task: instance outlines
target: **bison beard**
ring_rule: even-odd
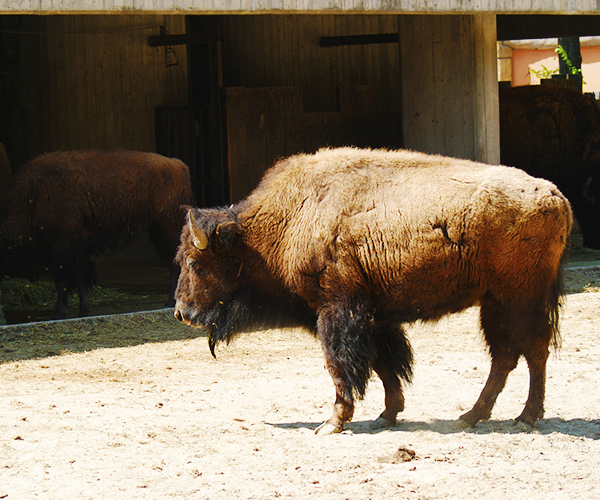
[[[558,343],[558,313],[561,290],[561,262],[572,223],[570,205],[553,184],[515,169],[411,152],[339,148],[281,160],[266,173],[261,183],[246,200],[225,209],[190,209],[176,260],[183,267],[176,292],[176,317],[190,326],[207,325],[212,354],[217,344],[256,327],[304,326],[319,338],[336,393],[332,417],[316,429],[319,434],[339,433],[354,414],[354,401],[363,397],[371,374],[375,371],[385,386],[385,409],[374,423],[375,428],[396,425],[397,414],[404,409],[403,384],[411,381],[413,356],[401,324],[418,320],[431,321],[478,304],[481,311],[481,325],[492,359],[489,377],[476,404],[460,418],[469,425],[490,417],[495,401],[521,356],[527,360],[530,374],[529,398],[518,420],[532,426],[543,414],[546,363],[550,345]]]
[[[198,314],[192,318],[192,322],[199,325],[204,325],[208,331],[208,341],[211,354],[216,358],[215,350],[219,343],[224,342],[228,344],[238,335],[244,331],[250,331],[257,328],[278,328],[304,326],[310,330],[314,329],[316,318],[313,312],[302,303],[296,300],[278,300],[274,298],[266,297],[259,290],[251,289],[243,289],[235,293],[226,303],[219,303],[202,314]]]
[[[219,343],[224,341],[228,344],[234,337],[242,331],[242,325],[252,324],[252,310],[241,297],[235,297],[226,304],[220,304],[209,310],[201,317],[196,318],[200,323],[205,325],[208,330],[208,341],[211,354],[216,358],[215,348]]]

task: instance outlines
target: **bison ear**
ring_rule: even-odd
[[[195,248],[201,251],[206,250],[209,243],[209,239],[206,233],[201,229],[196,220],[193,214],[192,209],[189,209],[188,212],[189,227],[192,235],[193,240],[192,241]]]
[[[239,232],[238,225],[234,222],[225,222],[218,225],[216,229],[217,243],[220,248],[226,248],[231,246]]]

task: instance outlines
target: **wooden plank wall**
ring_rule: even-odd
[[[303,151],[310,152],[324,146],[349,145],[380,147],[398,147],[402,146],[399,48],[397,43],[330,47],[319,47],[321,36],[336,36],[370,34],[398,33],[397,15],[265,15],[260,16],[201,16],[190,21],[194,31],[219,31],[221,35],[223,62],[223,81],[226,88],[227,136],[231,200],[237,201],[255,187],[265,169],[278,157]]]
[[[472,16],[472,29],[471,46],[475,48],[474,74],[475,100],[475,127],[476,159],[486,163],[495,164],[500,164],[500,127],[497,64],[497,45],[496,16],[482,14]]]
[[[47,66],[42,60],[42,46],[39,34],[43,28],[39,25],[43,17],[33,16],[25,18],[27,23],[20,23],[18,17],[10,15],[9,19],[3,18],[2,28],[14,33],[24,29],[31,35],[15,36],[16,44],[18,48],[17,71],[3,75],[2,82],[2,98],[0,102],[0,142],[4,142],[13,169],[41,150],[36,145],[43,144],[43,123],[40,111],[49,97],[44,95],[44,88],[40,88],[40,82]]]
[[[187,59],[185,46],[174,47],[178,65],[167,67],[164,48],[153,48],[148,45],[148,35],[159,34],[159,27],[165,24],[171,33],[180,33],[185,31],[185,18],[181,16],[141,15],[97,16],[62,15],[24,18],[22,41],[22,84],[16,97],[25,122],[21,134],[34,133],[36,138],[20,148],[20,160],[24,161],[39,153],[52,150],[88,148],[125,148],[154,151],[154,109],[157,105],[187,105]]]
[[[281,87],[255,88],[231,87],[226,89],[228,159],[231,201],[236,202],[246,196],[259,182],[265,169],[271,165],[279,158],[302,152],[313,152],[322,147],[351,145],[400,147],[400,137],[397,133],[401,119],[400,115],[383,117],[377,114],[370,105],[375,100],[375,89],[370,86],[354,86],[348,85],[339,87],[340,112],[304,112],[302,104],[302,89],[298,87]]]
[[[214,206],[226,204],[229,200],[229,193],[226,169],[222,146],[222,138],[213,123],[214,107],[206,106],[168,107],[157,107],[155,112],[156,134],[156,147],[158,152],[169,157],[177,157],[186,163],[190,169],[192,186],[195,196],[195,205],[200,206]]]
[[[400,93],[399,51],[398,44],[357,45],[334,47],[319,47],[319,39],[323,36],[334,36],[391,33],[398,33],[398,16],[392,15],[263,15],[259,16],[201,16],[196,20],[199,31],[221,31],[224,85],[230,87],[278,87],[297,86],[303,88],[303,108],[308,112],[338,111],[339,107],[337,100],[339,85],[372,85],[383,91],[376,94],[378,103],[390,110],[399,110],[401,102]]]

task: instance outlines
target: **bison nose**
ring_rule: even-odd
[[[184,322],[183,314],[182,313],[177,307],[174,312],[174,316],[178,321],[183,322]]]

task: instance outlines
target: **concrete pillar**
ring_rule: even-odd
[[[428,15],[400,16],[399,20],[403,115],[404,147],[416,150],[470,159],[493,164],[499,163],[500,155],[497,70],[496,53],[496,20],[494,14],[476,14],[472,15]]]

